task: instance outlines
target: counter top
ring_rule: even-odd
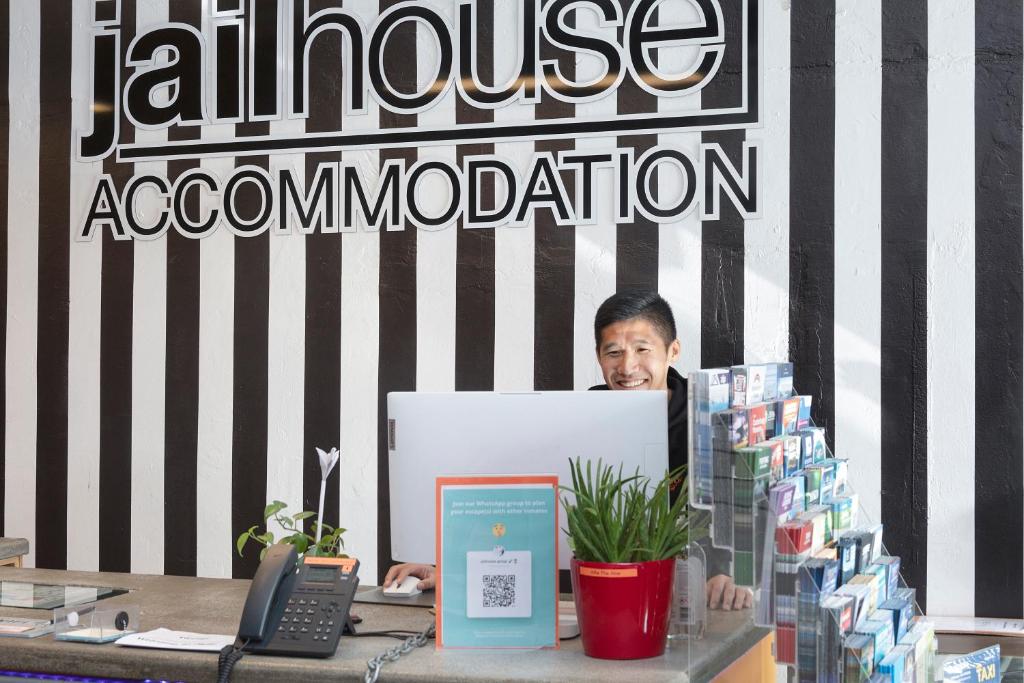
[[[707,681],[764,638],[769,630],[751,625],[749,611],[713,613],[706,637],[690,645],[685,641],[673,642],[663,657],[629,661],[598,660],[584,656],[579,638],[562,642],[560,650],[436,650],[430,644],[382,667],[381,680],[411,682],[444,680],[453,682],[558,680],[571,681],[628,680],[632,683],[692,680],[687,674],[688,662],[693,681]],[[236,633],[249,581],[241,580],[31,569],[0,568],[0,580],[74,585],[113,586],[130,589],[130,593],[103,600],[98,605],[139,605],[142,631],[162,627],[175,630],[220,634]],[[33,639],[0,638],[0,667],[23,671],[191,681],[215,681],[217,670],[217,654],[144,649],[54,641],[52,634]],[[400,642],[389,637],[343,637],[334,656],[325,660],[247,655],[236,665],[230,680],[282,683],[319,678],[335,680],[362,680],[367,661]],[[363,619],[357,631],[408,630],[421,631],[431,624],[434,618],[426,609],[406,606],[356,603],[352,611]],[[49,611],[0,607],[0,616],[41,618],[53,616]]]

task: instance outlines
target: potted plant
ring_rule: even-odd
[[[236,550],[241,555],[245,546],[251,541],[263,546],[260,552],[260,560],[262,561],[269,547],[276,542],[294,545],[299,555],[338,557],[347,557],[341,550],[344,546],[342,539],[344,528],[321,525],[315,512],[303,511],[290,515],[284,512],[287,506],[284,502],[276,500],[266,506],[264,512],[264,528],[261,533],[255,524],[236,539]],[[280,539],[276,539],[268,524],[272,517],[287,534]],[[317,535],[315,536],[303,532],[302,524],[305,520],[312,518],[311,528]]]
[[[261,533],[257,533],[258,525],[254,525],[240,534],[236,541],[236,549],[240,556],[247,543],[253,541],[264,546],[261,550],[259,559],[262,562],[270,546],[275,543],[275,538],[269,527],[268,521],[272,516],[280,527],[289,533],[277,542],[293,545],[300,556],[306,554],[313,556],[340,557],[349,557],[339,551],[344,545],[341,537],[345,530],[339,527],[335,528],[320,522],[323,515],[327,478],[341,457],[337,448],[333,448],[328,452],[316,446],[321,473],[321,481],[318,512],[304,511],[290,515],[281,513],[288,505],[276,499],[265,507],[263,518],[265,530]],[[303,521],[312,518],[311,528],[315,533],[315,537],[304,532],[302,525]]]
[[[582,464],[578,457],[571,465],[572,487],[561,487],[568,495],[563,497],[568,523],[567,533],[574,556],[571,562],[571,577],[584,652],[589,656],[610,659],[634,659],[658,656],[664,652],[671,609],[676,557],[688,543],[687,494],[683,466],[668,473],[656,485],[638,472],[627,476],[603,462]]]

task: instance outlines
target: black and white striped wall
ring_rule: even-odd
[[[347,527],[346,546],[375,578],[388,558],[387,462],[382,418],[387,391],[582,389],[600,380],[593,357],[591,323],[597,304],[621,286],[657,287],[675,308],[683,346],[679,369],[793,358],[798,389],[815,394],[815,418],[828,428],[870,515],[886,524],[886,541],[931,613],[1024,616],[1024,314],[1022,306],[1022,12],[1019,0],[765,0],[750,3],[761,15],[761,125],[751,129],[354,151],[340,153],[372,176],[389,158],[444,160],[491,152],[524,164],[535,151],[672,145],[695,153],[701,142],[718,142],[737,163],[743,140],[759,142],[762,170],[760,218],[745,220],[727,204],[718,220],[558,226],[548,211],[523,228],[374,231],[237,238],[225,229],[198,241],[171,232],[158,240],[73,239],[102,172],[121,187],[134,174],[151,171],[172,179],[196,166],[224,176],[239,164],[292,169],[311,180],[318,162],[340,158],[337,152],[117,163],[76,161],[71,141],[90,121],[90,25],[93,2],[11,1],[0,8],[0,99],[0,342],[3,346],[2,532],[31,539],[34,566],[210,576],[249,576],[257,554],[235,555],[233,537],[256,521],[270,498],[315,509],[319,479],[313,446],[339,446],[343,457],[329,488],[328,519]],[[122,121],[120,142],[218,141],[242,136],[515,122],[522,111],[473,109],[454,91],[416,120],[370,104],[366,116],[343,117],[341,40],[325,37],[311,53],[309,119],[142,130]],[[625,84],[614,97],[576,106],[544,99],[533,108],[534,119],[690,110],[723,97],[732,71],[728,50],[723,78],[687,98],[658,98]],[[135,32],[169,20],[209,29],[211,0],[121,0],[122,50]],[[485,77],[511,73],[515,55],[506,32],[482,31],[477,66]],[[435,60],[410,33],[384,55],[390,73],[430,73]],[[516,24],[517,1],[478,2],[480,26]],[[342,4],[370,23],[389,0],[310,0],[310,11]],[[693,12],[691,0],[666,0],[657,8],[661,22]],[[667,192],[676,180],[666,173],[658,181]],[[430,3],[454,14],[455,1]]]

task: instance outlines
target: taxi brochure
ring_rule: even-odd
[[[558,480],[556,475],[534,476],[491,476],[437,477],[435,487],[437,533],[436,642],[437,648],[558,648],[558,597]]]
[[[963,656],[944,661],[942,671],[942,680],[954,683],[977,683],[996,682],[1000,680],[1001,667],[1000,646],[997,644]]]

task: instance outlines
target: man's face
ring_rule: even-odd
[[[615,390],[632,390],[667,389],[667,377],[670,364],[677,359],[681,345],[677,339],[667,343],[650,322],[640,317],[611,324],[603,329],[597,352],[604,379],[609,388]]]

